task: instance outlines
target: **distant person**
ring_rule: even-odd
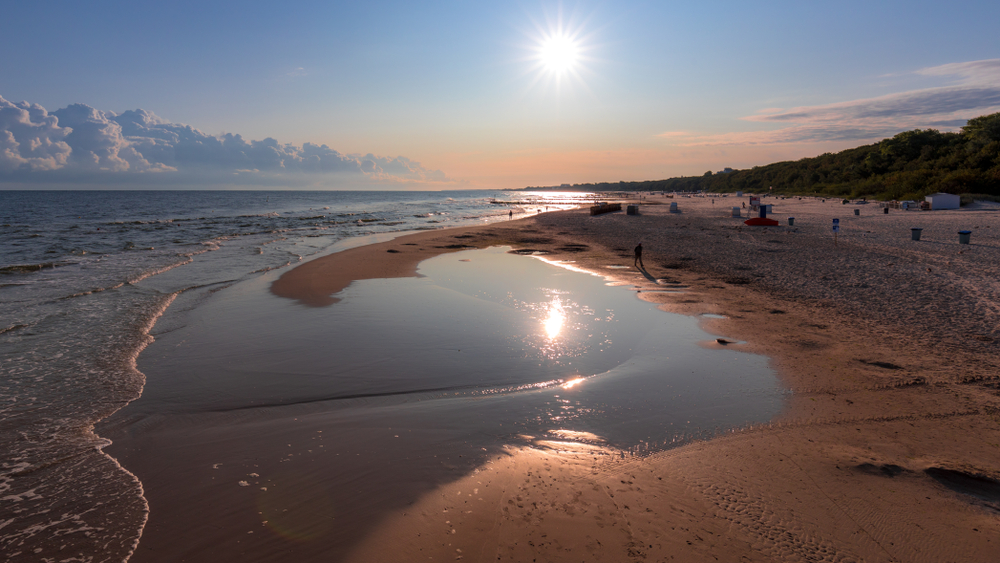
[[[746,202],[742,202],[742,206],[745,210],[746,206]]]
[[[512,220],[513,212],[511,209],[509,212],[509,220]]]
[[[642,261],[642,244],[640,243],[635,247],[634,252],[635,256],[634,265],[644,270],[644,265]]]

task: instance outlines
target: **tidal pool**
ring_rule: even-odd
[[[150,508],[149,519],[133,561],[226,561],[337,558],[392,510],[404,510],[424,494],[467,474],[510,445],[596,448],[605,453],[645,453],[748,424],[765,422],[781,411],[786,396],[766,358],[733,350],[705,348],[698,343],[717,338],[699,329],[700,318],[662,312],[626,287],[608,287],[604,278],[499,248],[448,253],[421,263],[418,278],[357,281],[339,294],[340,303],[313,309],[273,295],[267,290],[280,271],[176,301],[153,330],[156,340],[137,359],[147,381],[142,397],[96,428],[115,443],[105,450],[141,480]]]
[[[187,312],[140,357],[139,366],[149,378],[142,399],[128,409],[149,414],[219,412],[301,405],[320,410],[420,403],[423,410],[442,409],[442,416],[465,416],[469,431],[516,437],[565,430],[586,432],[625,450],[641,443],[674,443],[677,437],[770,420],[783,406],[783,392],[765,357],[729,350],[707,350],[696,343],[716,338],[699,329],[699,318],[662,312],[623,287],[607,287],[605,279],[535,258],[511,254],[505,247],[444,254],[420,264],[420,278],[357,281],[340,294],[341,302],[325,308],[307,308],[267,294],[264,280],[235,287]]]

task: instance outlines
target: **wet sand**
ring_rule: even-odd
[[[134,561],[192,560],[275,560],[320,557],[358,561],[417,560],[613,561],[646,560],[988,561],[996,554],[1000,528],[1000,398],[997,394],[1000,255],[1000,215],[996,211],[894,212],[884,217],[865,205],[857,218],[837,203],[774,201],[777,218],[795,214],[796,227],[751,229],[729,216],[729,200],[683,199],[676,215],[664,205],[643,206],[640,217],[620,213],[591,217],[583,210],[546,214],[500,225],[424,233],[332,255],[286,272],[273,286],[274,292],[319,310],[334,301],[330,296],[354,279],[412,276],[422,260],[440,253],[505,244],[617,278],[665,310],[703,316],[702,325],[728,342],[704,345],[768,355],[791,394],[786,412],[767,423],[651,455],[629,455],[570,436],[511,446],[500,441],[472,456],[444,436],[461,431],[427,424],[409,428],[423,437],[402,448],[412,480],[399,484],[386,477],[400,468],[373,469],[359,459],[395,439],[377,436],[392,427],[398,403],[385,410],[385,421],[359,421],[350,439],[339,437],[346,463],[320,462],[323,429],[331,416],[300,405],[276,418],[247,409],[239,433],[253,429],[254,444],[226,434],[233,426],[211,423],[220,413],[192,417],[189,425],[158,425],[155,415],[141,420],[145,452],[108,449],[144,481],[152,515]],[[367,480],[381,481],[388,513],[359,515],[351,506],[331,506],[329,487]],[[156,512],[210,511],[222,529],[236,520],[253,534],[273,534],[283,541],[246,542],[205,529],[189,529],[182,519],[156,520]],[[174,456],[195,456],[189,467],[212,467],[223,444],[244,443],[237,462],[184,478],[162,463]],[[168,507],[170,487],[195,482],[214,494],[197,505]],[[307,506],[293,517],[262,500],[262,487],[286,491],[286,504]],[[645,272],[610,267],[631,265],[634,243],[643,241]],[[278,451],[287,440],[288,460],[259,458],[258,451]],[[246,482],[219,497],[214,479]],[[958,228],[974,228],[972,245],[957,245]],[[842,230],[835,246],[829,229],[830,217],[841,217]],[[909,241],[909,226],[925,226],[922,242]]]

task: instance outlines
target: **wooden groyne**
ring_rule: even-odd
[[[590,215],[597,215],[610,212],[621,211],[621,203],[603,203],[598,205],[592,206],[590,208]]]

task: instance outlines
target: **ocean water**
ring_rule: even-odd
[[[491,200],[525,200],[524,193],[471,191],[437,192],[280,192],[0,191],[0,448],[0,553],[6,561],[123,561],[134,548],[146,515],[140,482],[101,450],[108,442],[93,432],[94,425],[140,396],[145,376],[136,369],[136,357],[152,341],[148,332],[165,309],[179,299],[190,307],[220,290],[301,261],[353,236],[489,223],[536,210],[534,205],[495,205]]]

